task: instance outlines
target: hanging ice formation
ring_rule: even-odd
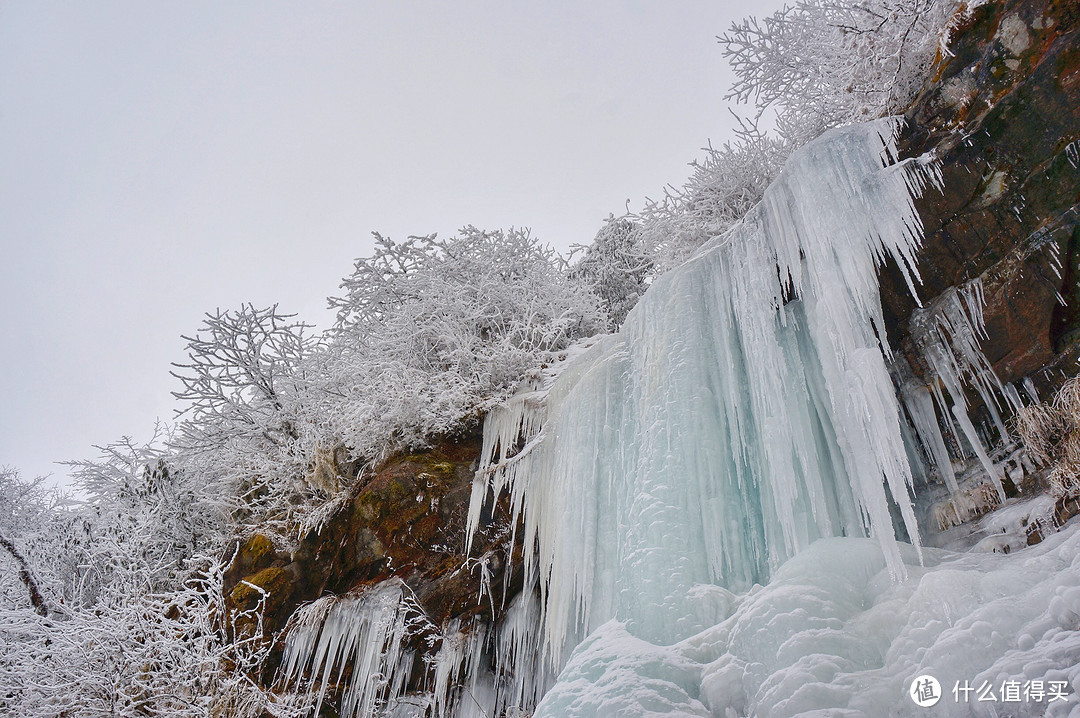
[[[982,312],[984,303],[981,277],[959,286],[948,289],[931,306],[915,310],[911,322],[912,334],[922,357],[936,381],[927,387],[908,381],[901,388],[901,396],[916,431],[934,465],[938,468],[949,490],[955,492],[957,487],[955,475],[936,416],[941,416],[946,427],[957,437],[962,436],[983,467],[1001,501],[1005,498],[1001,470],[989,457],[968,415],[964,387],[972,387],[986,408],[999,437],[1008,443],[1009,434],[1001,418],[999,396],[1013,412],[1023,406],[1019,394],[1012,385],[1002,385],[982,351],[978,341],[986,337]]]
[[[408,647],[409,636],[429,628],[423,612],[415,601],[408,601],[407,589],[398,581],[389,581],[357,597],[325,597],[300,609],[292,620],[282,664],[282,679],[286,688],[300,683],[306,671],[310,671],[309,689],[315,700],[313,714],[318,716],[327,688],[332,684],[340,684],[347,664],[352,664],[349,685],[341,700],[340,713],[349,716],[373,716],[376,708],[403,694],[415,655]]]
[[[484,464],[474,485],[472,526],[484,498],[507,490],[524,520],[524,544],[542,596],[544,647],[557,664],[563,644],[616,616],[638,637],[667,644],[685,637],[716,620],[696,600],[689,609],[687,597],[717,584],[736,591],[766,581],[775,567],[820,537],[875,535],[894,574],[903,574],[889,503],[898,510],[909,537],[919,536],[910,499],[911,476],[901,431],[902,418],[888,366],[890,355],[880,308],[877,268],[886,257],[894,257],[914,291],[914,256],[922,237],[912,198],[938,179],[934,163],[923,159],[895,161],[895,119],[834,130],[793,154],[760,203],[734,228],[704,246],[689,262],[659,278],[618,332],[565,370],[543,399],[525,393],[490,415],[485,426]]]
[[[494,635],[487,625],[464,626],[456,619],[441,627],[432,624],[408,588],[399,579],[391,579],[354,596],[327,596],[298,610],[291,620],[278,681],[281,689],[293,692],[291,707],[318,716],[327,693],[335,686],[340,694],[334,705],[342,718],[384,716],[399,718],[439,717],[476,718],[513,714],[517,706],[535,706],[554,678],[534,647],[539,628],[535,594],[524,592],[510,604]]]
[[[606,336],[570,362],[548,386],[520,391],[485,421],[482,461],[473,488],[468,531],[476,531],[484,503],[506,491],[523,526],[528,586],[497,627],[442,627],[433,681],[423,699],[405,700],[411,661],[400,638],[402,588],[393,612],[371,603],[338,604],[319,629],[317,620],[290,634],[284,674],[292,680],[321,673],[324,687],[335,666],[354,664],[343,716],[370,715],[375,706],[392,715],[501,715],[516,705],[531,711],[575,646],[612,618],[637,641],[668,646],[717,624],[730,613],[733,593],[767,581],[779,565],[822,537],[871,537],[894,580],[908,572],[893,520],[919,550],[904,415],[890,371],[891,354],[881,313],[877,268],[892,257],[915,293],[914,257],[922,236],[912,198],[941,181],[932,158],[896,160],[897,119],[832,130],[793,154],[762,200],[737,226],[703,246],[688,262],[658,279],[615,335]],[[981,301],[976,284],[952,306],[933,308],[933,366],[953,401],[951,415],[973,446],[979,445],[964,408],[962,385],[973,381],[980,393],[1001,389],[978,352]],[[945,396],[909,384],[902,395],[917,434],[951,486],[956,484],[932,402],[945,411]]]

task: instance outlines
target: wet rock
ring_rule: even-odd
[[[976,7],[952,34],[951,54],[940,57],[932,78],[906,114],[908,125],[901,143],[903,157],[933,152],[941,162],[945,192],[930,191],[916,203],[927,233],[918,268],[923,280],[918,293],[924,304],[971,279],[982,278],[986,303],[983,351],[1003,383],[1030,377],[1041,394],[1049,395],[1065,378],[1080,372],[1080,289],[1080,86],[1080,5],[1070,0],[1010,0]],[[886,267],[882,277],[882,299],[890,341],[901,349],[917,373],[926,375],[911,337],[910,319],[915,306],[895,267]]]

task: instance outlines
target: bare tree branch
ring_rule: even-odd
[[[40,590],[26,559],[10,539],[0,534],[0,546],[8,551],[15,561],[18,567],[18,576],[28,591],[30,601],[36,612],[43,617],[48,615],[49,611],[48,605]]]

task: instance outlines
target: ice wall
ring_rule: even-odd
[[[486,457],[474,485],[471,525],[477,526],[482,502],[506,490],[524,521],[524,544],[541,596],[541,644],[556,665],[565,658],[564,650],[614,617],[634,636],[654,643],[671,644],[715,623],[723,613],[721,589],[742,590],[766,581],[778,565],[820,537],[873,535],[893,576],[905,575],[889,504],[917,546],[917,530],[910,499],[911,475],[901,433],[901,414],[889,373],[876,270],[885,257],[893,257],[914,287],[913,258],[922,236],[911,198],[939,179],[930,160],[895,161],[896,120],[885,120],[833,130],[794,154],[762,200],[741,223],[703,247],[690,261],[660,278],[631,313],[620,333],[604,339],[568,367],[548,390],[523,393],[489,416],[485,429]]]

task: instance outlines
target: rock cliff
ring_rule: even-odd
[[[977,284],[983,305],[978,345],[1000,383],[1013,385],[1028,400],[1048,401],[1066,380],[1080,373],[1080,36],[1080,5],[1069,0],[1011,0],[987,3],[958,14],[946,52],[939,57],[932,76],[905,115],[906,129],[899,146],[904,157],[932,153],[941,164],[942,191],[928,191],[915,203],[925,228],[925,242],[918,257],[920,309],[895,266],[886,266],[881,274],[881,296],[890,344],[898,348],[916,376],[929,385],[936,381],[920,346],[926,316],[951,293]],[[1076,501],[1060,496],[1054,517],[1029,526],[1029,541],[1040,540],[1048,529],[1076,514]],[[1006,490],[1028,496],[1048,490],[1041,476],[1029,471]],[[977,424],[992,425],[984,397],[969,389],[965,399]],[[997,503],[963,498],[973,519]],[[1009,444],[1014,437],[1003,438],[986,428],[987,444]],[[964,452],[954,445],[954,457]]]
[[[950,288],[981,278],[985,297],[983,351],[1001,381],[1015,383],[1028,376],[1044,397],[1067,376],[1076,375],[1080,324],[1080,104],[1080,6],[1070,0],[1013,0],[985,4],[966,14],[954,30],[948,54],[940,58],[932,78],[906,115],[908,129],[900,144],[907,157],[933,152],[941,163],[944,192],[929,191],[916,203],[927,234],[919,259],[921,302],[929,306]],[[915,303],[893,267],[882,276],[882,298],[891,343],[904,351],[917,372],[926,373],[912,340],[911,321]]]
[[[521,554],[510,546],[510,525],[504,505],[485,517],[470,556],[465,556],[465,527],[472,481],[481,447],[480,436],[471,434],[443,440],[428,450],[392,457],[368,477],[362,476],[349,496],[324,522],[309,531],[292,554],[276,552],[268,538],[256,533],[240,544],[224,582],[228,605],[236,612],[257,607],[265,590],[264,629],[279,638],[295,608],[328,594],[344,596],[396,577],[405,582],[435,627],[455,618],[465,622],[496,617],[505,609],[504,595],[521,591]],[[262,679],[270,683],[280,661],[280,641],[271,659],[264,667]],[[252,630],[252,625],[240,625],[239,630]]]

